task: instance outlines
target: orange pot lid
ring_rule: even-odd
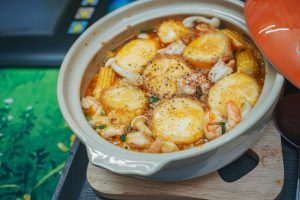
[[[247,24],[253,39],[254,39],[258,46],[273,65],[288,79],[296,86],[300,88],[300,0],[247,0],[245,6],[245,16]]]

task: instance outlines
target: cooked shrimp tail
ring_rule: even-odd
[[[229,101],[226,106],[227,117],[228,117],[226,125],[226,129],[229,130],[233,128],[241,121],[241,116],[242,118],[240,110],[234,101]]]
[[[203,128],[205,135],[208,140],[213,140],[217,138],[223,134],[227,130],[224,130],[224,126],[222,126],[222,122],[223,124],[225,123],[223,117],[222,119],[221,114],[215,111],[210,110],[210,111],[206,113],[204,117]]]

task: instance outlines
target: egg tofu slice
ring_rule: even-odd
[[[183,56],[193,65],[199,68],[203,69],[208,70],[220,59],[228,60],[232,55],[231,44],[229,38],[223,33],[219,31],[215,31],[215,32],[208,33],[204,35],[202,35],[193,40],[190,44],[188,44],[183,53]]]
[[[159,27],[158,30],[158,34],[160,41],[162,41],[164,43],[170,43],[175,42],[175,41],[180,39],[183,36],[188,33],[188,29],[186,29],[183,25],[181,21],[170,20],[166,20],[168,21],[164,21]]]
[[[122,68],[127,71],[139,74],[141,74],[145,66],[156,54],[158,44],[155,40],[145,39],[134,39],[129,42],[122,47],[118,52],[115,58],[116,58],[116,63]]]
[[[147,97],[143,91],[139,89],[120,82],[116,84],[103,91],[100,100],[103,106],[106,113],[112,113],[119,120],[121,124],[126,124],[130,123],[135,116],[143,113],[148,105]]]
[[[204,137],[204,134],[202,126],[204,115],[204,111],[201,104],[194,100],[186,98],[172,98],[174,99],[169,99],[162,102],[153,110],[153,115],[150,123],[153,132],[155,136],[161,139],[166,141],[170,141],[176,144],[191,144]]]
[[[255,78],[246,74],[242,73],[234,73],[224,78],[219,81],[210,89],[208,99],[209,108],[219,111],[223,117],[227,117],[226,108],[226,104],[231,100],[235,102],[240,109],[241,109],[244,104],[246,100],[250,103],[253,108],[260,94],[260,87]]]
[[[184,60],[177,56],[165,55],[157,55],[152,61],[148,63],[143,73],[143,78],[145,87],[147,88],[149,92],[157,96],[162,97],[172,97],[172,96],[180,93],[178,86],[178,81],[181,76],[186,73],[191,71],[187,64]]]

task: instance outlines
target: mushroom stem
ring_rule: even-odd
[[[251,111],[252,107],[249,101],[247,100],[245,100],[245,102],[242,108],[242,113],[241,111],[242,118],[246,118],[244,117]]]
[[[161,54],[167,54],[174,55],[178,54],[178,55],[182,54],[186,46],[185,45],[181,40],[179,40],[177,41],[172,43],[166,47],[162,49],[159,49],[157,52]]]
[[[149,136],[152,136],[152,133],[148,126],[146,124],[147,117],[146,117],[142,115],[138,116],[137,116],[132,120],[131,125],[132,128],[135,128]]]
[[[140,121],[136,123],[136,128],[141,131],[150,136],[152,135],[151,131],[148,126],[143,123],[143,122]]]
[[[141,75],[135,73],[129,72],[120,67],[115,61],[117,60],[114,58],[110,58],[110,60],[109,58],[105,64],[105,67],[111,66],[114,71],[120,75],[125,78],[131,83],[138,86],[143,84],[143,79]]]
[[[200,16],[194,16],[186,18],[182,22],[185,27],[190,28],[194,27],[195,23],[199,23],[202,22],[210,25],[211,26],[216,28],[220,26],[220,19],[213,17],[215,18],[210,19]]]

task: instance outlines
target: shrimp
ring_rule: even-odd
[[[240,122],[242,117],[240,111],[240,110],[234,101],[229,101],[226,106],[226,110],[228,118],[227,121],[226,125],[226,129],[229,130],[233,128]]]
[[[200,72],[195,73],[191,72],[187,72],[189,73],[186,73],[179,79],[178,84],[179,89],[184,93],[190,95],[192,95],[196,93],[198,89],[196,88],[200,88],[200,91],[202,95],[207,95],[211,86],[211,84],[209,80]]]
[[[193,16],[185,18],[182,22],[185,27],[190,28],[194,27],[195,25],[195,23],[202,23],[200,22],[208,24],[213,27],[215,28],[219,27],[221,23],[219,18],[212,18],[210,19],[205,17],[199,16]]]
[[[148,152],[153,153],[162,153],[160,152],[164,153],[177,151],[179,150],[178,146],[174,143],[170,141],[164,141],[158,138],[151,144],[151,146],[149,148]]]
[[[222,135],[222,126],[219,124],[224,123],[225,123],[225,121],[222,117],[220,113],[214,110],[211,110],[205,114],[203,124],[203,128],[205,135],[208,140],[213,140],[217,138]]]
[[[227,120],[223,118],[222,117],[220,113],[214,110],[211,110],[205,114],[203,124],[203,128],[205,135],[208,140],[213,140],[217,138],[223,134],[227,131],[233,128],[240,122],[242,117],[240,111],[240,110],[234,101],[230,101],[226,104]]]
[[[160,54],[167,54],[174,55],[178,54],[176,55],[182,54],[186,46],[185,45],[181,40],[179,40],[177,41],[172,43],[166,47],[162,49],[159,49],[157,52]]]
[[[228,66],[234,69],[236,66],[236,60],[234,59],[229,60],[226,64]]]
[[[163,145],[163,141],[158,138],[150,145],[150,146],[148,150],[148,152],[153,153],[158,153],[160,152]]]

